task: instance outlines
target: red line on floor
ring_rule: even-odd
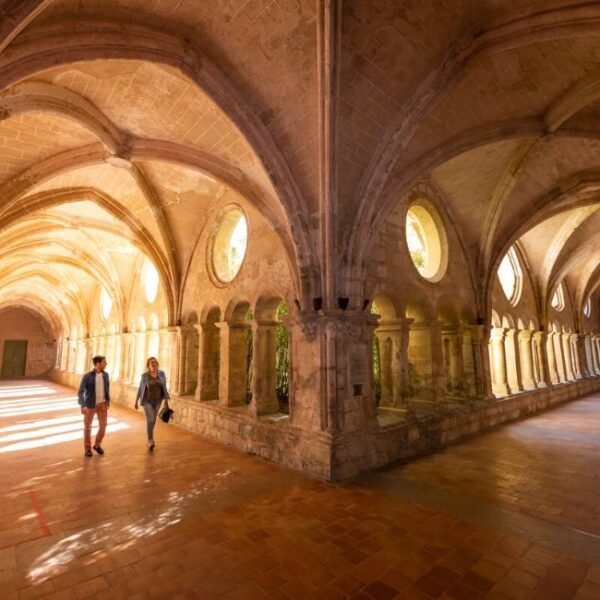
[[[38,522],[45,537],[51,535],[51,533],[42,511],[38,498],[34,490],[27,490],[29,495],[34,509],[38,518]]]

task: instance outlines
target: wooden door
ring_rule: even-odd
[[[6,340],[4,344],[4,348],[2,366],[2,378],[11,379],[9,378],[23,377],[25,374],[27,351],[27,340]]]

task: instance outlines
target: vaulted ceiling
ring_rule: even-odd
[[[122,304],[126,284],[146,255],[155,263],[167,291],[170,322],[177,319],[183,280],[197,238],[214,201],[226,194],[239,194],[255,205],[283,238],[299,293],[353,295],[362,303],[359,273],[375,234],[399,198],[420,180],[427,179],[439,190],[466,248],[474,280],[488,291],[498,263],[511,244],[518,240],[531,265],[540,296],[546,301],[557,284],[565,280],[579,307],[600,284],[599,191],[600,183],[600,3],[563,0],[527,0],[516,4],[497,0],[413,0],[218,2],[119,0],[0,0],[0,306],[10,297],[61,318],[71,309],[86,319],[85,299],[99,282]]]

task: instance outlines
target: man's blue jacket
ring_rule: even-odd
[[[89,408],[95,408],[96,404],[96,391],[95,387],[96,375],[95,369],[83,375],[78,392],[78,401],[79,405]],[[107,408],[110,403],[109,376],[108,373],[102,371],[104,382],[104,388]]]

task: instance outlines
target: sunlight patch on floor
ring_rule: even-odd
[[[192,508],[199,498],[221,490],[227,483],[233,472],[226,471],[209,476],[203,480],[194,484],[188,492],[172,492],[160,504],[168,508],[151,510],[147,515],[133,523],[117,527],[111,520],[92,528],[83,529],[64,538],[52,546],[32,563],[28,573],[28,578],[32,585],[39,584],[65,571],[71,561],[83,555],[98,553],[97,556],[103,557],[110,551],[122,551],[141,539],[145,540],[170,526],[177,524],[185,517],[187,511]]]

